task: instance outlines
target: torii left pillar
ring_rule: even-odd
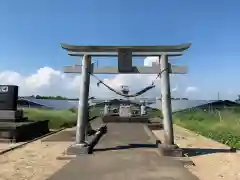
[[[172,119],[171,97],[170,85],[169,68],[168,57],[167,55],[163,55],[160,57],[161,79],[160,77],[161,83],[161,87],[162,105],[163,122],[164,130],[164,144],[167,146],[174,146],[173,124]]]
[[[77,124],[76,131],[76,141],[74,145],[69,148],[69,151],[75,153],[83,154],[87,153],[88,149],[88,145],[86,141],[86,136],[88,121],[88,99],[89,93],[90,79],[91,63],[91,56],[87,55],[84,55],[82,61],[82,70],[81,83],[78,110]]]

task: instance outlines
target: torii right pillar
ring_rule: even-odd
[[[162,111],[163,117],[164,135],[164,145],[170,146],[168,145],[174,145],[173,125],[172,118],[171,98],[170,83],[170,76],[168,60],[168,56],[163,54],[163,55],[160,56],[160,64],[161,74],[160,78],[161,82],[161,93]]]

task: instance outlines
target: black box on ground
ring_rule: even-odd
[[[0,122],[3,120],[9,120],[22,119],[23,117],[23,110],[15,110],[17,111],[11,110],[0,110]]]
[[[12,85],[0,85],[0,110],[16,110],[17,108],[18,92],[18,86]]]
[[[9,140],[13,142],[19,142],[28,141],[33,139],[44,135],[50,132],[49,130],[48,123],[50,121],[46,120],[41,120],[43,121],[37,121],[17,122],[1,122],[0,125],[0,140]]]

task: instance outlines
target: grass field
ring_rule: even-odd
[[[152,118],[157,117],[162,118],[162,112],[160,110],[156,109],[152,109],[153,110],[150,110],[148,115],[150,115],[148,116]]]
[[[198,109],[189,110],[178,112],[173,114],[174,123],[188,129],[198,133],[204,136],[220,142],[234,148],[240,148],[240,108],[233,109],[226,109],[218,111],[205,111]],[[49,120],[49,127],[52,129],[58,129],[64,127],[72,127],[76,125],[77,114],[75,109],[65,110],[59,110],[37,109],[25,109],[23,114],[31,120]],[[150,117],[162,117],[161,111],[154,109],[149,114]],[[90,118],[94,116],[100,116],[100,107],[91,110],[90,114]]]
[[[72,127],[76,125],[77,114],[75,109],[63,110],[42,109],[27,108],[25,109],[24,110],[24,115],[26,118],[27,116],[29,120],[49,120],[49,128],[52,129],[57,129],[65,127]],[[90,118],[95,116],[99,116],[99,109],[97,108],[90,111]]]
[[[212,139],[227,145],[234,148],[240,148],[240,108],[237,108],[233,109],[225,109],[217,111],[204,111],[200,109],[198,109],[188,110],[184,112],[178,112],[173,115],[174,123],[181,126],[193,131],[194,131],[204,136]]]

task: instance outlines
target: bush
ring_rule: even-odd
[[[148,115],[149,115],[150,118],[156,117],[161,118],[163,117],[162,113],[163,112],[157,109],[151,109]]]
[[[240,123],[239,125],[240,111],[237,109],[234,110],[230,109],[223,109],[219,111],[204,111],[199,109],[194,111],[188,112],[186,112],[188,111],[175,113],[173,116],[174,122],[175,123],[188,129],[196,132],[206,137],[210,138],[219,142],[227,145],[233,148],[240,148]]]
[[[35,120],[33,121],[42,120],[49,120],[49,128],[52,129],[58,129],[64,127],[71,127],[75,125],[76,124],[77,114],[68,110],[57,110],[43,109],[39,109],[28,108],[24,109],[24,115],[26,118],[27,116],[29,120]]]
[[[62,127],[68,128],[76,126],[77,118],[77,109],[73,108],[66,110],[61,110],[45,109],[41,109],[27,108],[25,109],[24,110],[24,116],[31,120],[37,121],[38,120],[49,120],[49,128],[51,129],[55,129],[64,128]],[[100,109],[99,108],[95,108],[90,110],[90,119],[95,119],[92,117],[98,117]]]
[[[77,109],[75,108],[70,108],[69,111],[73,113],[77,113]]]

